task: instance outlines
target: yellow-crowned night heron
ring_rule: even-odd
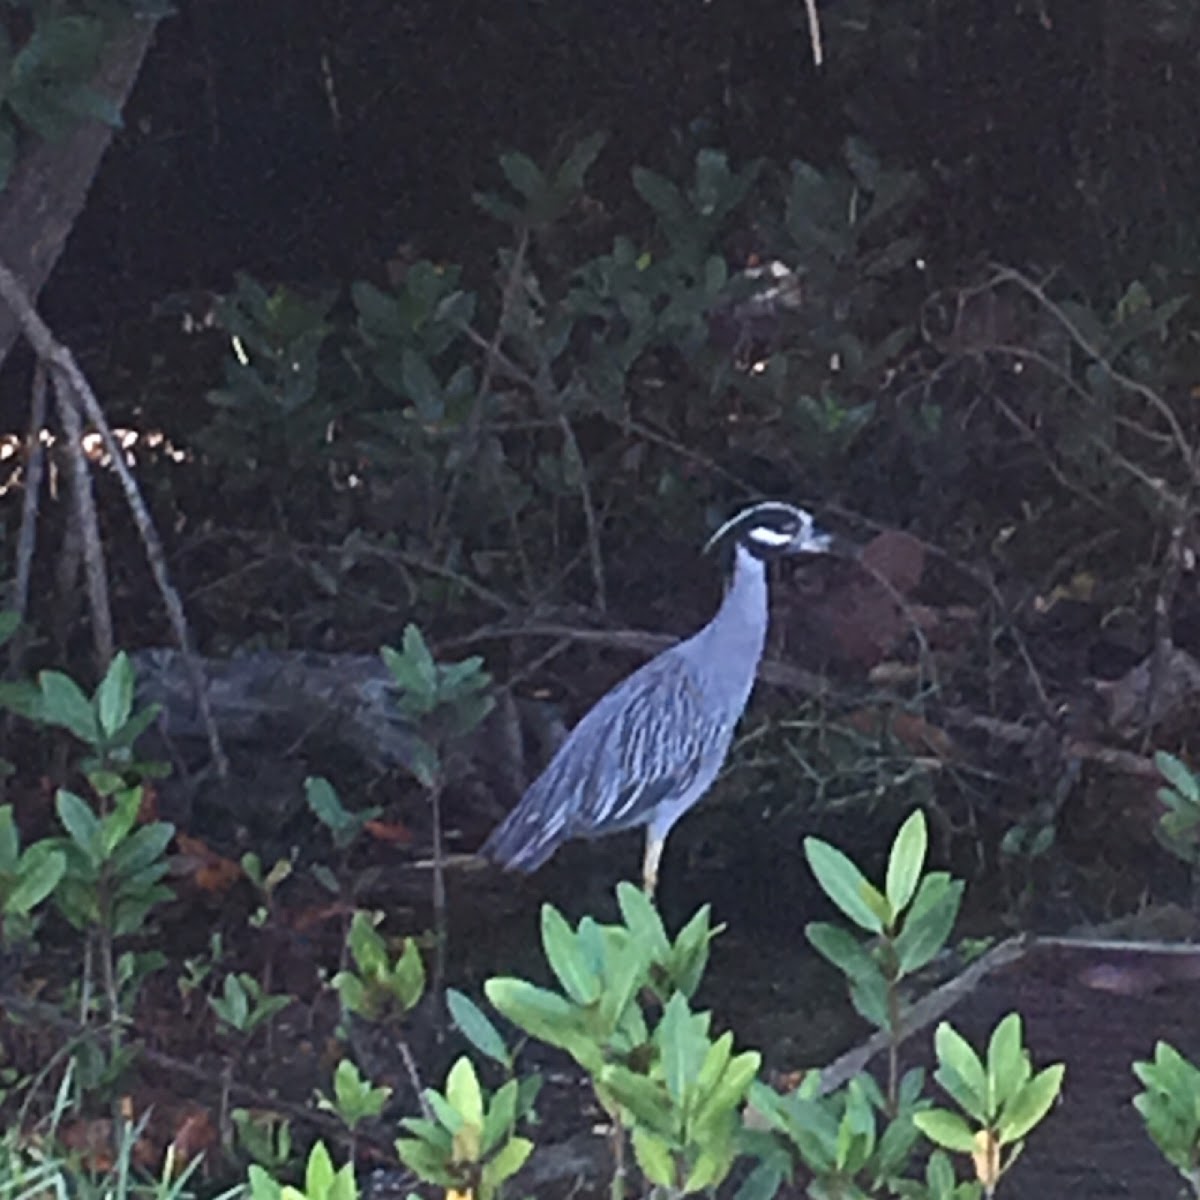
[[[648,827],[642,877],[647,892],[654,893],[663,845],[674,823],[708,791],[724,762],[737,723],[747,704],[763,649],[768,619],[766,562],[789,554],[828,552],[831,539],[816,529],[809,513],[783,502],[762,502],[741,511],[716,532],[704,549],[730,539],[735,546],[732,579],[717,614],[701,631],[654,658],[610,691],[584,716],[512,812],[491,834],[480,853],[507,868],[530,872],[543,865],[566,839],[597,837],[644,825]]]

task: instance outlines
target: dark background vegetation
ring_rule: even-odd
[[[1187,506],[1189,471],[1163,449],[1161,419],[1139,397],[1103,378],[1088,347],[1163,395],[1189,437],[1199,168],[1192,99],[1197,92],[1199,30],[1194,5],[843,3],[822,7],[826,63],[814,68],[803,5],[713,4],[188,4],[160,27],[120,130],[45,295],[43,310],[95,373],[113,417],[200,439],[205,461],[156,477],[160,519],[173,526],[175,563],[205,650],[271,646],[367,650],[419,619],[436,639],[468,633],[490,618],[432,581],[365,567],[344,594],[321,596],[307,555],[319,559],[356,531],[480,572],[519,612],[568,601],[574,617],[683,632],[706,613],[714,594],[706,565],[695,563],[703,522],[755,491],[791,495],[830,514],[860,540],[903,527],[924,541],[913,596],[959,613],[947,674],[936,687],[881,693],[863,678],[882,660],[923,654],[911,615],[854,604],[842,662],[821,662],[833,614],[848,610],[837,580],[781,586],[788,655],[850,688],[820,719],[866,705],[851,758],[902,710],[941,730],[941,705],[1021,726],[1040,750],[971,730],[955,755],[955,769],[923,782],[947,804],[946,831],[1053,826],[1083,802],[1094,768],[1064,748],[1071,736],[1145,750],[1146,722],[1116,733],[1095,690],[1143,661],[1164,638],[1188,647],[1196,623],[1193,580],[1187,572],[1168,598],[1175,624],[1154,626],[1153,606],[1168,551],[1172,506],[1146,482],[1163,477]],[[281,461],[272,431],[213,409],[205,395],[219,381],[226,343],[217,335],[182,338],[180,311],[207,312],[240,272],[310,299],[331,290],[331,320],[346,329],[348,283],[365,279],[386,289],[420,258],[462,268],[461,287],[478,295],[474,322],[490,340],[502,313],[514,240],[474,199],[480,190],[503,191],[497,155],[517,147],[539,163],[559,162],[582,138],[608,135],[585,190],[551,227],[535,229],[527,260],[552,304],[566,295],[573,271],[620,236],[665,257],[663,224],[657,230],[629,172],[638,164],[685,182],[704,147],[720,148],[735,170],[764,160],[749,197],[714,231],[707,246],[730,270],[779,257],[799,273],[803,311],[780,318],[749,349],[792,360],[783,402],[747,392],[745,335],[725,345],[711,303],[702,321],[713,344],[701,354],[652,339],[626,376],[624,418],[579,402],[559,370],[559,398],[577,427],[609,581],[609,613],[595,612],[594,573],[561,539],[591,538],[577,503],[523,491],[516,513],[537,566],[515,575],[509,534],[478,520],[497,494],[458,494],[447,513],[417,512],[456,474],[444,444],[362,448],[362,410],[400,403],[323,382],[313,429],[333,420],[345,434],[332,453],[309,437]],[[846,146],[915,182],[914,197],[876,245],[845,252],[831,271],[804,261],[804,246],[780,233],[789,162],[806,162],[833,187],[846,173]],[[132,543],[117,557],[130,608],[118,625],[131,646],[168,638]],[[573,650],[555,689],[573,716],[624,666]],[[518,476],[538,467],[549,451],[543,434],[505,437],[502,452]],[[494,379],[507,419],[546,413],[520,381]],[[481,346],[459,342],[439,360],[444,375],[465,358],[481,388]],[[510,640],[481,648],[501,679],[523,665]],[[348,499],[329,479],[375,460],[366,489]],[[983,779],[963,777],[957,756],[1014,784],[999,802]],[[1050,744],[1057,788],[1050,816],[1036,792]],[[1076,304],[1074,343],[1047,304]],[[871,795],[878,768],[832,792]],[[1021,271],[1028,287],[997,282],[996,263]],[[859,372],[830,373],[856,341]],[[587,340],[578,324],[570,354],[585,363]],[[648,441],[622,421],[632,416],[660,440]],[[497,809],[466,818],[481,833]],[[872,252],[898,250],[880,273]],[[322,371],[340,352],[323,341]]]
[[[689,632],[713,609],[718,573],[697,547],[732,506],[763,493],[793,498],[866,547],[870,570],[808,564],[777,579],[772,657],[786,670],[758,693],[726,782],[673,836],[663,875],[668,910],[714,898],[742,939],[796,937],[812,898],[798,850],[814,828],[875,856],[914,801],[931,811],[938,854],[986,883],[969,917],[980,930],[1107,921],[1148,903],[1190,899],[1191,876],[1156,841],[1155,748],[1188,756],[1200,678],[1196,296],[1200,246],[1200,6],[1188,0],[837,0],[819,7],[826,62],[814,67],[803,3],[658,0],[652,3],[206,0],[165,20],[40,309],[85,365],[113,423],[165,432],[187,461],[140,449],[137,463],[202,653],[374,652],[415,621],[444,659],[476,652],[521,702],[550,701],[569,723],[638,660],[627,646],[575,637],[580,631]],[[161,790],[165,813],[225,857],[319,853],[298,782],[320,769],[350,802],[378,803],[406,837],[369,848],[363,859],[387,869],[428,851],[426,797],[405,773],[356,761],[328,728],[314,727],[270,745],[233,742],[237,802],[196,785],[202,739]],[[474,943],[508,953],[543,894],[582,909],[633,861],[625,844],[572,847],[531,886],[474,877],[458,887]],[[67,506],[47,503],[35,575],[32,661],[89,676],[90,629],[78,591],[57,567]],[[120,643],[135,650],[170,642],[166,621],[112,477],[97,475]],[[445,798],[453,850],[472,851],[538,763],[538,731],[524,729],[527,759],[494,771],[496,750],[471,744]],[[589,169],[558,195],[520,194],[515,149],[552,173],[595,133],[606,135]],[[15,431],[24,420],[30,363],[18,351],[5,363],[3,410]],[[780,262],[794,294],[754,309],[759,267]],[[16,766],[25,783],[63,766],[33,740]],[[663,180],[695,193],[672,212]],[[19,519],[16,488],[4,513],[10,542]],[[251,352],[248,369],[233,361],[230,335]],[[710,183],[720,219],[701,203]],[[457,963],[476,977],[495,964]]]

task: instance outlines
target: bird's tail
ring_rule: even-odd
[[[547,821],[537,808],[522,802],[495,828],[479,851],[480,855],[506,869],[530,873],[542,866],[556,851],[567,837],[562,819]]]

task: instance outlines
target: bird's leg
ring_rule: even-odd
[[[657,882],[659,865],[664,845],[665,839],[657,834],[652,827],[647,829],[646,844],[643,866],[643,888],[648,897],[654,898]]]

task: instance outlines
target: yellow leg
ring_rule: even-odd
[[[652,831],[648,829],[647,833],[643,867],[643,885],[645,893],[652,898],[656,889],[659,866],[665,840],[656,837]]]

